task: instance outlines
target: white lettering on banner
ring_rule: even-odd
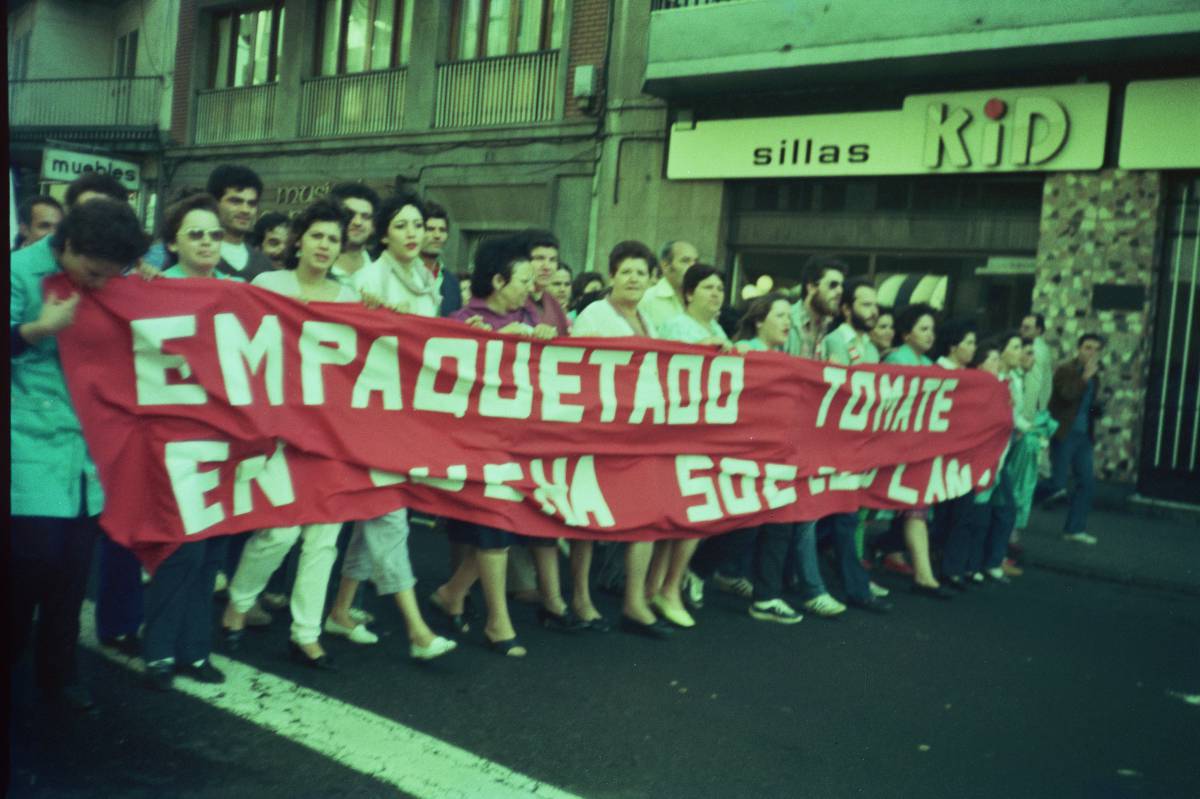
[[[949,428],[949,421],[944,416],[951,411],[953,404],[952,399],[946,394],[957,387],[959,380],[951,378],[942,380],[941,384],[938,388],[931,408],[928,428],[929,432],[946,432]]]
[[[320,405],[325,403],[325,395],[322,368],[326,365],[342,366],[351,363],[355,358],[357,347],[357,331],[349,325],[309,320],[303,323],[299,343],[303,403],[307,405]]]
[[[797,495],[794,485],[798,471],[797,467],[793,465],[770,463],[766,463],[764,469],[764,478],[763,496],[768,508],[773,509],[784,507],[797,501]],[[780,483],[787,484],[785,488],[780,488]]]
[[[354,385],[351,401],[351,408],[369,408],[371,393],[380,392],[383,410],[399,410],[403,409],[400,368],[398,353],[398,336],[382,336],[372,343],[367,355],[362,369]]]
[[[588,364],[599,366],[599,395],[601,402],[601,422],[612,422],[616,419],[617,399],[615,384],[615,371],[617,366],[626,366],[631,362],[633,355],[631,351],[608,350],[593,350],[588,359]]]
[[[164,450],[164,462],[186,536],[199,533],[223,521],[227,515],[220,503],[206,504],[205,495],[220,486],[220,469],[199,470],[199,463],[222,463],[229,459],[229,442],[209,440],[167,441]],[[251,483],[255,481],[272,506],[277,507],[295,502],[295,493],[282,442],[278,442],[272,456],[258,455],[240,461],[234,470],[233,495],[233,515],[243,515],[253,510]]]
[[[810,495],[815,496],[827,490],[836,491],[855,491],[869,488],[873,483],[877,473],[877,469],[862,473],[840,472],[835,467],[819,466],[817,470],[817,476],[807,478]]]
[[[724,499],[727,513],[731,515],[742,515],[756,512],[762,509],[762,503],[756,490],[756,481],[760,474],[758,465],[752,461],[727,457],[720,460],[721,471],[717,477],[721,495]],[[734,486],[734,476],[739,478],[740,490]]]
[[[897,407],[904,395],[905,379],[903,375],[893,375],[882,374],[880,380],[879,398],[872,426],[873,431],[880,430],[881,417],[883,420],[883,429],[888,429],[894,418]]]
[[[634,406],[628,421],[632,424],[641,424],[647,411],[651,411],[653,424],[663,424],[665,417],[665,401],[659,376],[657,363],[658,353],[647,353],[643,358],[638,373],[635,389]]]
[[[711,360],[708,384],[708,400],[705,410],[705,421],[709,424],[735,424],[738,420],[738,412],[740,397],[744,387],[744,374],[745,358],[738,356],[719,356]],[[721,402],[722,394],[721,381],[726,374],[730,379],[730,386],[723,405]]]
[[[163,352],[164,341],[195,336],[196,316],[186,315],[133,320],[130,324],[138,405],[201,405],[206,403],[208,398],[204,388],[196,383],[167,383],[168,372],[175,371],[186,381],[192,376],[191,366],[183,356]]]
[[[519,480],[524,476],[520,464],[512,462],[497,464],[484,464],[483,473],[485,485],[484,496],[488,498],[516,502],[522,501],[524,495],[507,483]]]
[[[704,359],[701,355],[673,355],[668,359],[667,384],[669,401],[667,422],[672,425],[679,424],[689,425],[698,423],[700,416],[700,397],[701,375]],[[681,375],[687,376],[686,388],[689,401],[684,405],[680,383]]]
[[[927,428],[928,432],[944,433],[950,429],[947,416],[953,408],[952,392],[959,384],[958,378],[912,377],[908,384],[908,393],[904,395],[905,377],[865,371],[854,371],[849,378],[849,395],[839,417],[838,430],[865,431],[874,409],[873,429],[887,431],[908,431],[911,422],[914,433]],[[823,378],[828,387],[818,409],[815,424],[819,428],[825,426],[835,401],[848,381],[847,369],[827,365],[823,371]]]
[[[539,365],[539,378],[542,395],[542,421],[576,423],[583,419],[584,410],[582,405],[564,403],[561,398],[565,394],[579,394],[581,390],[581,381],[579,375],[563,374],[557,369],[561,363],[582,363],[585,352],[583,348],[547,345],[542,350]]]
[[[905,464],[899,464],[895,466],[890,484],[887,492],[888,498],[904,504],[914,505],[918,502],[919,494],[916,489],[903,485],[903,477],[906,466]]]
[[[513,365],[513,383],[516,392],[512,398],[501,397],[500,392],[503,382],[500,373],[500,365],[504,350],[504,341],[495,340],[487,342],[485,349],[485,362],[483,376],[483,385],[479,402],[480,415],[498,418],[527,419],[532,415],[533,394],[529,366],[531,345],[525,341],[516,346]]]
[[[435,337],[426,342],[421,370],[419,374],[413,403],[414,409],[448,413],[460,418],[466,415],[469,404],[471,388],[475,381],[475,366],[478,348],[477,341],[470,339]],[[449,392],[437,392],[435,384],[443,362],[448,359],[455,362],[455,383]]]
[[[247,370],[256,375],[265,362],[263,372],[268,402],[277,406],[283,403],[283,341],[279,318],[275,315],[263,316],[253,338],[249,338],[237,317],[230,313],[219,313],[214,318],[214,328],[217,351],[228,401],[233,406],[250,405],[253,401]]]
[[[420,484],[427,485],[450,492],[459,492],[464,488],[468,472],[466,464],[449,465],[446,470],[446,478],[431,477],[429,467],[415,467],[409,471],[409,476],[414,484]]]
[[[533,459],[530,464],[530,476],[537,487],[533,494],[534,500],[540,503],[542,511],[549,515],[559,514],[567,526],[586,526],[611,527],[616,522],[601,491],[595,473],[593,456],[583,456],[577,459],[573,473],[568,481],[568,458],[556,458],[551,463],[551,476],[547,478],[543,459]],[[589,524],[589,515],[595,518],[595,524]]]

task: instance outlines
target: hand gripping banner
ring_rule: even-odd
[[[293,524],[364,519],[407,507],[532,535],[622,540],[709,535],[772,521],[807,520],[864,507],[897,508],[926,506],[991,483],[1012,429],[1008,390],[990,374],[973,371],[880,366],[845,368],[774,353],[720,354],[714,349],[646,339],[562,339],[539,341],[481,331],[453,321],[402,315],[352,304],[302,303],[249,286],[222,281],[124,279],[84,297],[72,326],[60,334],[61,353],[73,400],[107,496],[101,524],[116,541],[146,551],[199,537]]]

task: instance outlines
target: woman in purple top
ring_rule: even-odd
[[[490,648],[505,656],[522,657],[528,652],[517,640],[507,606],[506,575],[509,546],[523,537],[508,531],[451,519],[446,527],[452,541],[466,545],[464,556],[451,578],[431,595],[429,602],[451,619],[457,630],[465,631],[467,626],[462,617],[466,595],[477,579],[481,582],[488,613],[484,634]],[[558,330],[547,324],[539,323],[525,304],[533,284],[533,270],[526,250],[513,238],[485,241],[477,254],[471,280],[472,300],[449,317],[498,332],[547,339],[554,338]],[[575,630],[582,626],[561,596],[556,540],[551,538],[525,538],[533,548],[542,603],[537,616],[544,626],[562,630]]]

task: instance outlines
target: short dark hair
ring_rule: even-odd
[[[989,352],[995,350],[998,354],[1003,348],[1001,341],[1001,337],[995,335],[986,339],[977,346],[975,354],[969,364],[969,368],[978,368],[986,359]]]
[[[195,210],[206,210],[218,215],[217,201],[208,193],[196,193],[178,201],[165,210],[160,236],[164,247],[175,240],[187,214]],[[168,261],[174,264],[175,256],[168,248]]]
[[[289,225],[290,221],[289,217],[284,213],[273,211],[260,216],[251,232],[247,237],[248,242],[252,247],[261,248],[267,232],[281,225]]]
[[[629,259],[644,259],[651,274],[656,267],[657,262],[653,253],[649,247],[640,241],[632,240],[627,240],[619,243],[610,251],[608,262],[610,276],[615,275],[621,263]]]
[[[80,204],[70,209],[51,240],[51,247],[61,254],[68,243],[76,254],[124,265],[132,264],[148,251],[150,241],[135,213],[126,201],[105,197]]]
[[[529,260],[529,254],[522,236],[507,236],[485,240],[480,245],[475,256],[473,269],[470,279],[471,295],[477,298],[487,298],[494,292],[493,277],[500,276],[507,284],[512,278],[514,264]]]
[[[604,285],[604,278],[601,273],[592,271],[586,271],[574,276],[572,283],[572,301],[571,310],[578,312],[582,309],[581,305],[586,294],[593,294],[597,291],[589,292],[584,291],[590,283],[597,281],[601,283],[602,288],[598,291],[602,292],[605,290]]]
[[[380,198],[378,193],[363,183],[357,182],[343,182],[334,186],[329,190],[328,195],[340,201],[351,198],[363,200],[371,205],[372,215],[380,205]]]
[[[1095,340],[1102,349],[1106,344],[1104,337],[1096,333],[1088,332],[1090,333],[1085,333],[1080,336],[1077,342],[1077,348],[1082,346],[1087,340]]]
[[[781,300],[791,303],[782,292],[774,291],[750,301],[738,322],[738,326],[734,338],[736,340],[750,340],[757,336],[757,325],[766,319],[775,303]]]
[[[80,196],[86,192],[95,192],[121,202],[128,202],[129,192],[118,180],[110,175],[96,172],[87,172],[69,184],[65,197],[66,205],[69,209],[76,204]]]
[[[442,205],[432,201],[425,201],[425,211],[424,216],[427,221],[431,219],[441,219],[446,222],[447,230],[450,226],[450,222],[448,212]]]
[[[950,350],[962,343],[969,334],[978,334],[974,320],[959,318],[944,321],[937,328],[935,336],[935,345],[933,355],[937,357],[948,355]]]
[[[426,209],[420,198],[416,194],[409,192],[396,192],[383,199],[376,209],[375,220],[375,234],[381,239],[385,237],[392,220],[404,207],[410,205],[417,209],[424,221],[426,217]]]
[[[313,202],[297,214],[291,221],[288,242],[285,252],[285,267],[294,270],[298,265],[298,251],[299,241],[312,225],[318,222],[333,222],[339,225],[343,244],[346,236],[346,230],[349,220],[346,210],[337,200],[324,197]]]
[[[844,308],[847,307],[852,307],[855,300],[855,296],[858,290],[865,287],[874,290],[875,287],[872,281],[864,277],[857,277],[847,281],[844,285],[839,305]]]
[[[556,236],[550,231],[542,229],[527,229],[518,234],[518,238],[526,249],[527,254],[532,255],[533,249],[541,247],[553,248],[557,250],[561,249],[560,243]]]
[[[902,340],[904,336],[911,332],[922,317],[928,315],[936,321],[936,313],[932,306],[925,303],[914,303],[906,306],[896,314],[894,327],[896,336]]]
[[[19,223],[27,225],[31,224],[34,207],[38,205],[46,205],[55,208],[61,213],[63,212],[63,206],[54,197],[47,195],[36,195],[28,198],[19,204],[18,211],[18,219]]]
[[[841,272],[844,276],[848,274],[848,267],[844,261],[830,256],[815,255],[808,258],[802,268],[802,280],[805,287],[819,283],[826,273],[833,270]]]
[[[210,172],[206,186],[206,192],[219,202],[229,189],[254,189],[260,198],[263,192],[263,184],[261,179],[255,171],[247,167],[233,164],[224,164],[216,167]]]
[[[1045,332],[1046,329],[1045,316],[1039,313],[1030,312],[1024,315],[1027,317],[1033,317],[1035,321],[1035,324],[1039,332]]]
[[[724,282],[724,275],[713,266],[701,263],[696,263],[687,270],[682,281],[682,289],[685,307],[699,284],[710,277],[716,275]]]

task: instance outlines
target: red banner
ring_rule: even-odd
[[[292,524],[371,518],[403,506],[534,535],[621,540],[706,535],[775,520],[805,520],[864,507],[925,506],[990,483],[1011,431],[1008,389],[986,372],[884,366],[845,368],[773,353],[719,354],[713,349],[645,339],[561,339],[544,342],[483,332],[453,321],[400,315],[355,304],[303,303],[248,286],[213,280],[142,280],[128,277],[84,298],[72,326],[58,337],[71,393],[107,497],[101,523],[114,539],[140,549],[204,536]]]

